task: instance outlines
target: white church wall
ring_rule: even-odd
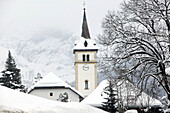
[[[78,81],[78,90],[83,94],[85,95],[83,96],[86,96],[90,94],[95,88],[96,84],[95,86],[95,80],[96,82],[95,77],[95,64],[86,64],[87,65],[89,66],[89,70],[86,70],[86,72],[83,68],[83,67],[85,64],[78,64],[78,69],[79,67],[78,71],[79,75],[78,78],[79,76]],[[88,82],[88,89],[85,89],[85,83],[86,79]]]
[[[69,89],[63,89],[65,88],[60,89],[58,88],[56,89],[32,89],[34,90],[30,92],[30,94],[41,97],[46,98],[48,99],[57,101],[57,99],[58,99],[60,94],[62,93],[62,94],[66,92],[68,93],[68,98],[73,102],[79,102],[79,97],[76,93]],[[51,93],[54,95],[50,96],[50,94]]]

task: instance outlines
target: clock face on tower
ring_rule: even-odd
[[[87,64],[86,63],[83,67],[84,72],[85,71],[89,70],[89,65]]]

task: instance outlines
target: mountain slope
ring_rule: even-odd
[[[4,66],[7,56],[8,50],[11,50],[14,57],[16,61],[17,65],[21,70],[23,81],[28,87],[32,84],[34,76],[38,73],[39,73],[43,76],[50,72],[53,72],[65,81],[70,82],[74,81],[74,56],[72,50],[74,43],[75,38],[69,33],[65,33],[53,31],[42,31],[38,33],[34,33],[27,35],[21,35],[16,38],[16,37],[11,35],[11,36],[5,38],[1,38],[0,41],[1,50],[0,51],[0,71],[4,70]]]

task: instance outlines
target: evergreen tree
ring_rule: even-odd
[[[58,99],[56,100],[58,101],[65,102],[69,102],[68,93],[66,91],[65,93],[61,94],[63,93],[60,94]]]
[[[34,83],[36,83],[43,78],[40,73],[36,73],[38,74],[34,77]]]
[[[102,107],[103,105],[104,109],[111,113],[116,113],[117,109],[116,105],[117,103],[117,98],[116,100],[117,92],[114,87],[113,80],[112,82],[111,76],[108,80],[109,85],[106,87],[105,87],[103,92],[108,96],[105,98],[103,98],[107,101],[103,102]]]
[[[25,91],[24,87],[25,88],[21,83],[21,78],[20,69],[16,68],[16,66],[14,58],[12,56],[10,51],[9,50],[8,56],[5,67],[5,70],[2,71],[2,75],[0,79],[0,84],[3,86],[5,86],[12,89],[17,89],[21,91],[25,92]]]

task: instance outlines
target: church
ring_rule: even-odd
[[[29,90],[28,92],[29,94],[41,97],[52,100],[56,101],[67,102],[78,102],[82,101],[84,97],[83,96],[82,94],[78,92],[75,88],[71,87],[70,85],[66,83],[57,76],[54,73],[50,72],[39,81],[32,86]]]
[[[75,57],[75,63],[74,61],[75,69],[75,84],[76,82],[75,88],[72,87],[68,84],[63,81],[54,74],[53,73],[49,73],[34,85],[32,87],[29,91],[28,93],[34,95],[45,98],[57,101],[60,101],[60,98],[61,94],[66,94],[67,99],[69,100],[64,102],[81,102],[81,103],[90,105],[97,108],[104,109],[102,105],[102,104],[107,96],[102,94],[104,88],[108,86],[108,81],[104,80],[100,83],[98,87],[97,86],[97,56],[98,48],[96,45],[95,41],[90,37],[90,33],[88,27],[86,16],[86,11],[84,7],[84,13],[83,17],[82,30],[81,36],[79,40],[75,41],[75,45],[73,49],[73,53]],[[154,110],[158,110],[160,109],[162,105],[160,101],[151,97],[145,93],[143,91],[140,96],[137,93],[141,91],[139,90],[129,82],[127,81],[118,81],[120,82],[115,82],[115,84],[121,84],[119,87],[118,97],[121,97],[124,107],[126,107],[129,109],[137,109],[139,112],[141,109],[146,109],[148,105],[149,106]],[[152,100],[153,101],[148,101],[148,100]]]
[[[91,39],[90,34],[88,28],[87,22],[85,8],[84,11],[83,21],[82,28],[82,34],[80,40],[75,43],[75,47],[73,48],[73,52],[75,55],[75,71],[76,89],[84,95],[84,97],[86,97],[91,93],[94,91],[97,86],[97,54],[98,48],[96,47],[96,43]]]
[[[39,81],[34,85],[32,86],[28,92],[30,94],[34,95],[53,100],[57,100],[61,94],[67,93],[68,95],[68,99],[71,101],[75,102],[79,102],[89,95],[90,94],[96,89],[97,85],[97,53],[98,49],[94,40],[91,39],[86,17],[86,12],[84,7],[83,23],[82,24],[82,32],[81,36],[78,41],[75,42],[75,46],[73,49],[73,53],[75,56],[75,64],[74,62],[75,68],[75,77],[76,89],[73,88],[63,81],[56,76],[55,74],[51,73],[47,74],[44,78]]]

